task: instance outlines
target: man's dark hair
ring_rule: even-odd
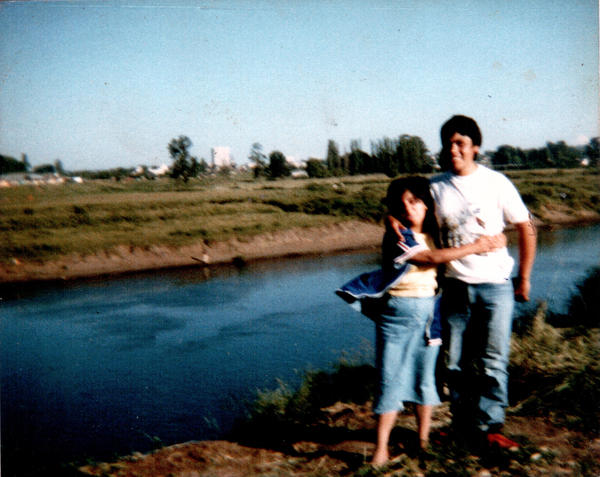
[[[468,136],[472,141],[474,146],[481,146],[482,138],[481,132],[476,122],[472,118],[460,115],[455,115],[444,124],[441,129],[441,135],[442,147],[446,150],[450,139],[456,132],[464,136]]]

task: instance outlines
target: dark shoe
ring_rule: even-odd
[[[452,438],[448,432],[443,431],[439,431],[432,434],[431,439],[430,438],[431,443],[437,446],[445,446],[450,445],[453,439]]]

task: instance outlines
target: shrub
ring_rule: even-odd
[[[360,364],[343,360],[330,371],[306,371],[298,388],[294,390],[286,383],[278,380],[278,387],[274,390],[259,391],[252,405],[248,419],[235,427],[230,435],[240,442],[247,440],[254,445],[280,444],[292,438],[297,440],[308,427],[318,421],[322,409],[339,402],[365,403],[373,398],[376,384],[375,368],[369,364]]]
[[[38,260],[45,259],[64,253],[61,247],[44,243],[39,244],[13,246],[10,250],[4,250],[0,249],[0,253],[6,254],[5,257],[12,256],[27,260]]]
[[[330,172],[323,163],[322,161],[315,159],[308,159],[306,167],[306,172],[310,178],[324,178],[330,176]]]
[[[598,433],[600,428],[600,358],[599,332],[580,334],[576,328],[558,329],[546,323],[545,319],[546,313],[545,307],[541,306],[534,317],[529,331],[520,337],[514,337],[509,369],[510,379],[511,400],[514,406],[511,412],[522,415],[536,415],[554,417],[561,423],[585,432]]]
[[[75,205],[73,208],[73,214],[71,224],[72,226],[85,225],[89,225],[93,223],[86,209],[82,207]]]
[[[277,415],[290,423],[298,424],[315,417],[321,409],[337,402],[351,402],[360,404],[364,403],[373,397],[375,386],[375,370],[373,366],[368,364],[353,364],[343,362],[337,364],[332,372],[324,371],[309,371],[304,374],[301,384],[293,393],[285,383],[280,382],[278,390],[260,393],[254,409],[254,417],[263,416],[275,410]]]
[[[323,193],[328,192],[331,188],[327,185],[320,183],[315,182],[311,182],[306,185],[305,189],[312,192]]]
[[[568,313],[572,323],[592,328],[596,328],[600,327],[600,266],[596,266],[589,270],[586,276],[576,284],[577,291],[571,296],[569,304]]]

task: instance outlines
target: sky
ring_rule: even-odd
[[[439,127],[455,113],[474,117],[482,131],[484,152],[506,144],[526,149],[560,141],[579,146],[599,135],[598,1],[592,0],[341,0],[105,1],[10,1],[0,3],[0,153],[19,159],[25,153],[33,166],[61,161],[67,171],[171,164],[167,144],[183,134],[192,140],[191,154],[210,163],[212,147],[229,147],[236,164],[246,164],[253,144],[259,142],[266,156],[276,150],[296,160],[326,157],[328,140],[335,140],[342,154],[350,149],[350,142],[357,139],[368,154],[372,142],[405,134],[422,137],[432,154],[440,151]]]

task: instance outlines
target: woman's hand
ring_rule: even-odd
[[[507,245],[507,236],[503,233],[498,234],[493,236],[483,235],[478,238],[474,244],[478,247],[478,252],[475,253],[484,253],[496,251],[503,248]]]

